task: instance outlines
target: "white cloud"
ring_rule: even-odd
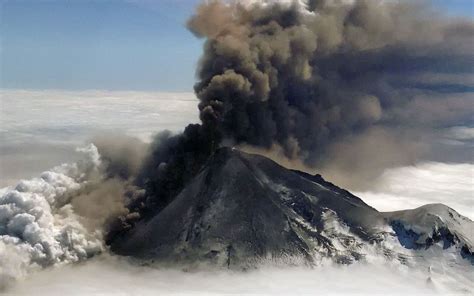
[[[457,126],[449,129],[447,133],[447,136],[453,139],[460,140],[474,140],[474,128],[472,127],[461,126]]]
[[[0,90],[0,187],[14,184],[18,180],[35,176],[43,171],[60,163],[74,161],[79,158],[74,148],[90,141],[93,136],[111,133],[124,133],[148,142],[154,133],[167,129],[176,132],[183,129],[187,124],[198,121],[197,99],[193,93],[136,92],[132,91],[98,91],[20,90]]]
[[[138,92],[130,91],[98,91],[16,90],[1,90],[0,94],[2,106],[0,121],[0,134],[7,142],[43,140],[62,142],[82,140],[93,132],[99,130],[120,130],[140,137],[145,140],[149,140],[149,136],[156,131],[167,129],[175,131],[181,130],[187,123],[198,121],[197,99],[193,93]]]
[[[39,295],[186,295],[221,295],[225,294],[280,295],[338,295],[344,294],[407,295],[421,294],[430,295],[446,295],[450,293],[459,293],[468,294],[473,288],[468,279],[449,274],[424,271],[409,268],[400,264],[389,263],[377,265],[370,265],[362,263],[345,266],[324,265],[313,268],[295,267],[278,268],[274,267],[265,267],[247,272],[224,270],[208,271],[204,270],[184,272],[180,270],[140,266],[115,257],[102,256],[79,266],[68,266],[39,273],[14,288],[11,292],[16,295],[29,295],[33,292]]]
[[[430,203],[443,203],[453,208],[461,214],[474,220],[474,164],[453,164],[433,162],[425,162],[417,165],[386,170],[381,176],[374,181],[374,190],[363,192],[355,192],[354,194],[362,198],[365,202],[381,211],[392,211],[418,207]]]

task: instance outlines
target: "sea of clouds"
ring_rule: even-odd
[[[0,187],[14,184],[22,179],[35,177],[52,167],[65,162],[74,162],[82,157],[75,149],[87,143],[94,137],[119,132],[136,137],[143,141],[149,141],[152,135],[158,131],[165,129],[177,132],[189,123],[198,121],[197,99],[193,93],[166,93],[122,91],[68,91],[0,90]]]
[[[461,294],[468,295],[474,287],[464,278],[460,281],[451,275],[430,273],[426,270],[414,270],[398,264],[388,264],[370,265],[361,263],[348,266],[323,265],[314,268],[296,267],[279,268],[270,266],[245,272],[223,270],[201,271],[187,271],[139,266],[123,258],[113,257],[105,255],[91,260],[84,264],[69,265],[60,268],[50,269],[34,275],[20,283],[9,292],[15,295],[30,295],[32,290],[38,295],[181,295],[221,295],[225,294],[278,295],[340,295],[344,294],[369,295],[447,295]]]
[[[426,294],[467,293],[473,286],[439,274],[435,276],[425,271],[409,272],[401,265],[391,266],[358,264],[347,267],[328,267],[311,269],[293,268],[289,270],[270,268],[246,273],[222,272],[187,272],[139,266],[128,260],[108,255],[101,230],[91,231],[83,217],[79,215],[70,201],[85,188],[99,182],[102,177],[100,156],[95,146],[89,143],[92,137],[117,132],[137,136],[146,143],[156,131],[167,129],[179,132],[186,124],[199,120],[193,93],[158,93],[89,91],[85,92],[1,90],[0,144],[0,287],[7,288],[6,292],[17,295],[39,294],[62,295],[106,294],[123,295],[154,295],[158,293],[185,293],[218,294],[227,292],[240,293],[275,294],[320,292],[343,293]],[[473,184],[474,165],[470,162],[453,163],[426,161],[411,166],[388,169],[374,181],[372,188],[355,194],[380,211],[392,211],[416,207],[428,203],[444,203],[473,220]],[[458,127],[442,132],[441,140],[446,144],[472,147],[473,129],[469,127]]]
[[[374,185],[371,190],[363,192],[354,192],[354,194],[360,197],[367,203],[380,211],[393,211],[414,208],[427,204],[434,203],[442,203],[454,209],[461,214],[474,221],[474,165],[469,163],[455,163],[423,162],[412,166],[388,169],[374,181]]]

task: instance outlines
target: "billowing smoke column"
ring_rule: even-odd
[[[446,124],[443,117],[454,111],[460,121],[469,119],[473,107],[472,98],[435,99],[438,93],[465,91],[459,82],[447,81],[443,75],[453,78],[473,71],[474,62],[472,50],[474,27],[472,22],[449,22],[435,17],[418,6],[397,1],[363,1],[310,1],[306,7],[298,4],[228,4],[218,1],[211,1],[200,6],[196,14],[188,23],[189,29],[198,36],[206,38],[205,50],[198,73],[200,81],[195,87],[200,103],[199,107],[203,123],[217,125],[224,136],[237,143],[243,143],[268,148],[277,143],[289,158],[301,158],[312,167],[326,158],[332,144],[348,135],[361,134],[375,126],[410,126],[416,128],[437,126]],[[421,97],[428,93],[432,98]]]
[[[147,190],[145,198],[134,201],[130,206],[134,219],[142,218],[163,208],[198,171],[218,145],[241,145],[281,151],[286,159],[297,161],[306,166],[324,168],[329,163],[355,167],[361,172],[360,163],[369,159],[379,159],[382,167],[414,161],[420,150],[417,142],[421,136],[430,134],[435,128],[471,123],[474,58],[471,49],[474,33],[473,21],[455,21],[439,17],[427,7],[398,1],[310,1],[306,3],[239,2],[207,1],[198,7],[196,14],[189,20],[188,27],[195,35],[206,39],[198,71],[199,82],[195,85],[202,124],[189,125],[181,135],[162,133],[156,138],[150,155],[137,179],[138,184]],[[122,221],[126,230],[130,226],[127,221]]]

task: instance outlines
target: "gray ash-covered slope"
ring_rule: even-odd
[[[200,172],[169,205],[150,219],[137,222],[131,230],[112,239],[111,248],[116,253],[165,262],[187,264],[205,262],[232,267],[253,266],[266,261],[286,263],[304,263],[311,264],[326,258],[343,263],[349,263],[373,255],[390,256],[394,258],[406,258],[394,245],[400,235],[400,241],[406,242],[412,230],[410,226],[420,222],[426,227],[413,229],[419,247],[423,233],[431,226],[431,220],[418,221],[416,215],[403,216],[405,212],[381,213],[366,204],[359,198],[325,181],[318,175],[314,176],[286,169],[265,157],[248,154],[227,148],[220,148],[208,161]],[[454,247],[472,255],[472,232],[466,234],[465,230],[472,226],[472,220],[461,220],[467,227],[457,228],[450,224],[442,224],[443,217],[434,228],[439,229],[446,227],[440,238],[428,235],[434,245],[439,240],[451,239]],[[400,230],[400,225],[407,228],[405,233]]]

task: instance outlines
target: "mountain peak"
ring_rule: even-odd
[[[200,171],[168,205],[148,220],[139,221],[129,231],[111,240],[111,249],[117,253],[164,262],[190,264],[206,262],[223,266],[245,268],[269,261],[273,262],[313,264],[322,258],[328,258],[336,262],[349,263],[366,258],[369,250],[378,249],[380,254],[393,254],[394,247],[388,245],[398,236],[406,235],[399,229],[409,225],[415,225],[417,221],[408,220],[402,213],[380,213],[352,194],[326,181],[319,175],[314,176],[297,171],[288,170],[267,158],[242,152],[232,148],[225,147],[219,149],[213,154]],[[456,232],[458,239],[453,243],[460,246],[469,245],[464,233]],[[399,244],[402,253],[409,249]]]

